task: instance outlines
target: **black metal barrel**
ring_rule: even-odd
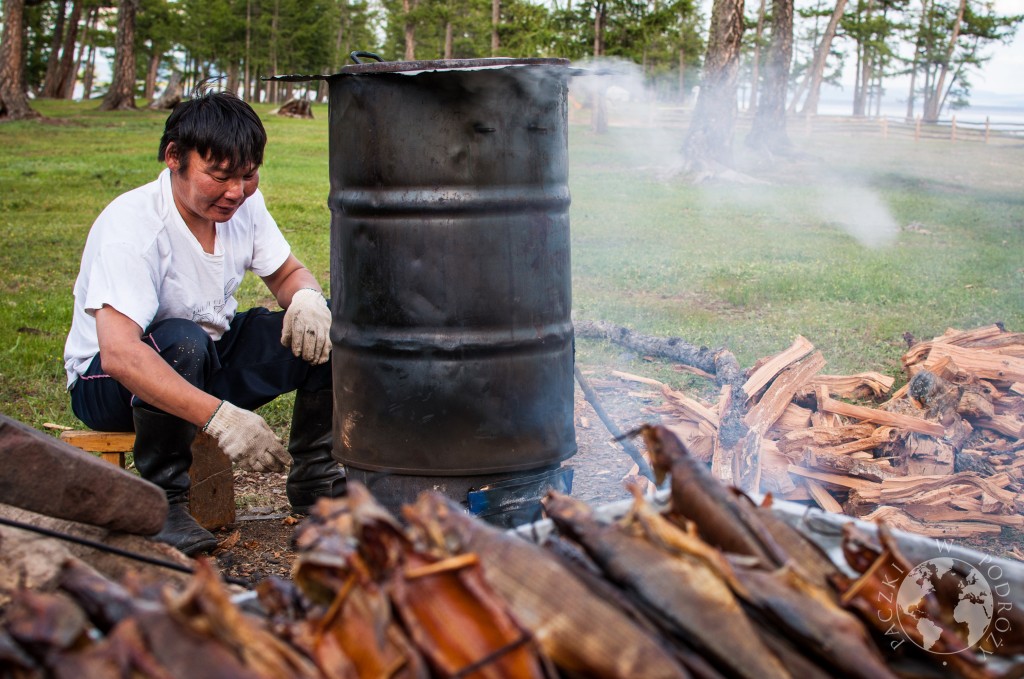
[[[456,498],[488,482],[553,469],[576,452],[573,418],[573,343],[567,171],[567,61],[554,59],[486,59],[357,64],[330,77],[331,293],[335,420],[334,456],[348,468],[350,478],[367,482],[392,505],[412,501],[421,488],[440,488]]]

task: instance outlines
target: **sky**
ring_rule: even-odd
[[[1004,95],[1016,95],[1024,101],[1024,26],[1019,28],[1012,44],[1008,46],[1000,46],[992,50],[993,57],[975,78],[975,87],[979,94],[983,92]],[[1024,0],[996,0],[994,4],[997,12],[1002,15],[1024,14]]]

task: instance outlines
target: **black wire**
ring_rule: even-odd
[[[580,370],[578,366],[574,366],[574,375],[581,388],[586,399],[613,437],[636,464],[640,473],[652,482],[656,483],[655,476],[646,460],[637,448],[628,439],[631,434],[640,430],[638,429],[624,435],[604,409],[598,396]]]
[[[2,517],[0,517],[0,524],[36,533],[70,542],[138,561],[188,574],[195,574],[194,569],[172,562],[129,551],[89,539],[80,537]],[[249,581],[227,576],[222,576],[225,581],[229,583],[249,588],[251,584]]]
[[[531,641],[533,637],[529,634],[524,632],[519,638],[487,654],[482,658],[467,665],[450,675],[451,679],[460,679],[469,675],[483,668],[500,660],[505,655]]]

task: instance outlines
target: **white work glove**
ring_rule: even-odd
[[[314,289],[304,288],[295,292],[285,314],[281,339],[282,346],[290,347],[294,355],[314,365],[320,365],[328,360],[331,350],[331,344],[329,335],[332,318],[324,296]]]
[[[276,472],[283,471],[290,458],[281,441],[261,416],[253,412],[239,408],[227,401],[222,401],[203,429],[204,432],[215,438],[220,448],[240,469],[259,472]]]

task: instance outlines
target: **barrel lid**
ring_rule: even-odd
[[[313,80],[329,80],[343,76],[391,73],[413,74],[430,71],[477,70],[503,68],[513,66],[545,66],[568,67],[571,62],[566,58],[518,58],[492,57],[490,58],[399,61],[368,61],[343,67],[337,72],[332,74],[294,75],[281,75],[264,78],[268,80],[297,82]]]

